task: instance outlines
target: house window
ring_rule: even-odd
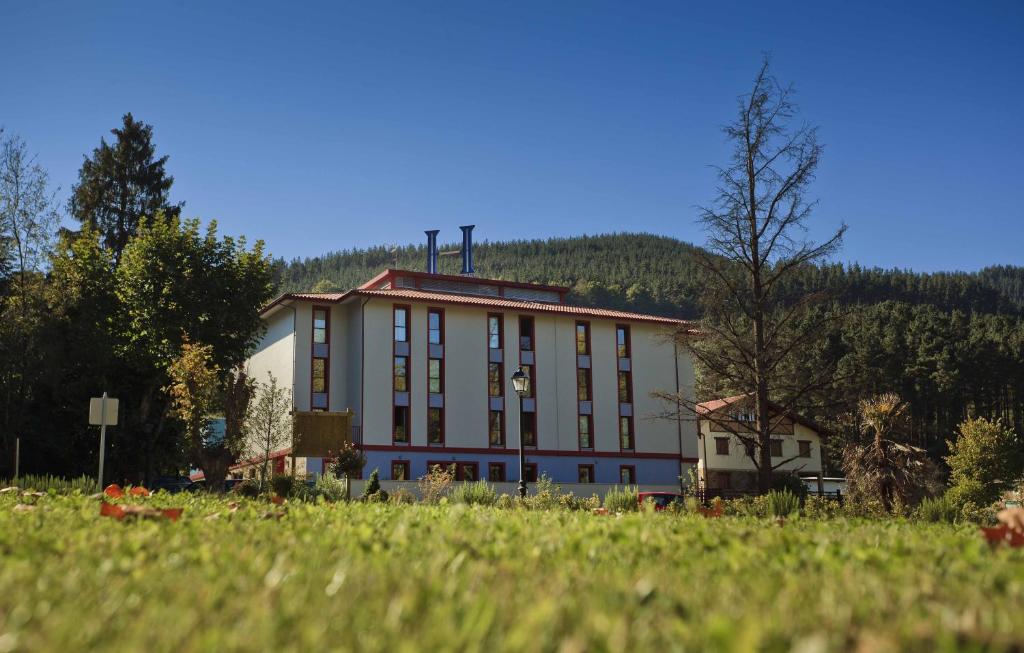
[[[502,349],[502,318],[498,315],[488,315],[488,348],[493,350],[496,349]]]
[[[592,430],[592,415],[578,415],[578,431],[579,447],[582,449],[593,449]]]
[[[427,413],[427,435],[429,444],[442,444],[444,441],[444,429],[443,408],[428,408]]]
[[[520,425],[521,429],[520,436],[524,447],[537,447],[536,430],[536,413],[530,412],[520,411]]]
[[[585,368],[577,368],[577,395],[579,401],[589,401],[591,396],[591,387],[590,383],[591,379],[590,374],[590,370]]]
[[[715,437],[716,455],[729,455],[729,438],[725,437]]]
[[[530,379],[530,383],[528,385],[528,392],[522,396],[525,398],[531,398],[535,396],[534,378],[532,366],[528,365],[521,365],[520,367],[526,375]]]
[[[771,457],[783,457],[782,449],[783,441],[780,439],[776,439],[774,438],[770,440],[770,453]]]
[[[619,470],[620,480],[620,484],[627,485],[636,485],[636,473],[635,466],[629,465],[622,465]]]
[[[618,371],[618,399],[620,403],[632,403],[632,392],[631,373],[628,371]]]
[[[798,441],[799,451],[799,456],[805,458],[811,458],[811,441],[800,440]]]
[[[618,325],[616,328],[616,335],[617,357],[620,358],[628,358],[631,356],[630,345],[629,328],[626,326]]]
[[[396,356],[394,359],[394,391],[399,392],[408,392],[408,357],[402,356]]]
[[[428,312],[428,340],[429,344],[443,344],[443,337],[442,324],[443,322],[441,310],[433,309]]]
[[[478,470],[478,464],[474,462],[460,462],[456,464],[456,481],[477,481],[479,477]]]
[[[407,406],[394,406],[393,434],[393,439],[395,443],[409,443],[408,422],[409,410]]]
[[[595,477],[594,466],[589,464],[582,464],[578,466],[578,483],[593,483]]]
[[[488,395],[491,397],[499,397],[503,396],[503,375],[502,371],[503,365],[500,363],[488,363]]]
[[[520,333],[520,351],[533,351],[534,346],[533,342],[534,332],[534,321],[532,317],[521,316],[519,321]]]
[[[313,342],[317,344],[326,344],[328,341],[327,309],[313,309]]]
[[[410,480],[410,461],[391,461],[391,480],[402,481]]]
[[[496,482],[503,482],[506,480],[505,471],[505,463],[497,462],[488,463],[488,481],[493,483]]]
[[[576,350],[578,355],[586,355],[590,353],[590,339],[589,324],[584,322],[576,322]]]
[[[327,381],[326,371],[327,363],[326,359],[320,358],[314,358],[312,362],[312,391],[315,393],[326,393]]]
[[[408,342],[408,308],[404,307],[394,307],[394,340],[397,342]]]
[[[489,444],[492,446],[504,446],[504,428],[503,411],[489,410]]]
[[[523,470],[523,474],[525,482],[537,482],[538,474],[538,469],[536,463],[524,463]]]
[[[631,417],[627,416],[620,416],[619,423],[620,449],[625,450],[632,450],[635,448],[633,428],[633,421]]]
[[[443,393],[442,360],[432,358],[428,360],[428,392],[435,394]]]

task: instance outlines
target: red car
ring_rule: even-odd
[[[649,499],[654,502],[655,510],[658,511],[666,509],[671,504],[675,504],[681,508],[685,502],[685,497],[681,494],[666,492],[638,492],[638,500],[641,506]]]

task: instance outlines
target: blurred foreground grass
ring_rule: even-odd
[[[532,512],[453,506],[365,504],[291,504],[285,509],[245,499],[233,513],[226,498],[156,495],[148,504],[186,507],[181,521],[120,522],[99,516],[97,501],[80,496],[21,497],[0,495],[0,652],[75,650],[160,651],[348,650],[377,651],[644,651],[1020,650],[1024,643],[1024,549],[990,551],[974,528],[904,522],[791,520],[781,528],[770,521],[741,518],[706,519],[662,514],[631,514],[620,518],[562,511]],[[15,510],[15,504],[28,502],[35,508]]]

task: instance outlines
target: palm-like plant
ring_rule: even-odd
[[[919,499],[934,472],[934,467],[923,449],[898,441],[906,435],[910,408],[896,393],[886,393],[859,401],[860,432],[864,438],[863,442],[848,444],[843,453],[843,465],[852,493],[877,498],[887,512],[891,512],[898,500],[905,505]]]

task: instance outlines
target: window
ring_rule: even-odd
[[[629,358],[631,354],[630,347],[629,328],[626,326],[618,325],[616,328],[616,335],[617,357],[620,358]]]
[[[537,447],[536,428],[536,414],[531,412],[520,411],[520,425],[521,429],[520,436],[524,447]]]
[[[632,403],[632,392],[631,373],[627,371],[618,371],[618,399],[620,403]]]
[[[503,396],[503,365],[500,363],[488,363],[488,395],[491,397],[499,397]]]
[[[391,461],[391,480],[402,481],[410,480],[410,461]]]
[[[474,481],[478,480],[478,464],[474,462],[460,462],[456,464],[456,481]]]
[[[399,392],[408,392],[408,357],[402,356],[396,356],[394,359],[394,391]]]
[[[595,475],[593,465],[578,465],[578,483],[593,483]]]
[[[437,309],[431,309],[428,313],[428,340],[429,344],[443,344],[443,333],[442,328],[443,320],[441,311]]]
[[[725,437],[715,437],[716,455],[729,455],[729,438]]]
[[[728,472],[714,472],[715,486],[718,489],[731,489],[731,474]]]
[[[592,430],[592,416],[588,415],[579,415],[578,420],[578,429],[579,445],[581,449],[593,449]]]
[[[805,458],[811,458],[811,441],[798,440],[799,452],[799,456]]]
[[[488,463],[488,481],[493,483],[496,482],[503,482],[506,480],[505,471],[505,463],[497,462]]]
[[[441,359],[434,359],[432,358],[428,360],[428,392],[435,394],[439,394],[443,392],[442,369],[442,363]]]
[[[493,350],[496,349],[502,349],[502,320],[500,315],[488,315],[488,348]]]
[[[521,365],[520,367],[526,375],[530,380],[528,388],[528,392],[524,395],[523,394],[524,398],[529,398],[534,397],[535,393],[534,382],[534,378],[532,366],[528,365]]]
[[[538,469],[536,463],[524,463],[523,472],[524,480],[527,482],[537,482],[538,474]]]
[[[628,416],[620,416],[619,423],[620,449],[625,450],[631,450],[635,449],[633,427],[633,419]]]
[[[397,342],[408,342],[408,308],[404,307],[394,307],[394,340]]]
[[[582,322],[576,322],[576,350],[578,355],[586,355],[590,353],[590,341],[589,324]]]
[[[328,342],[327,338],[328,336],[327,313],[326,309],[315,309],[313,311],[313,342],[317,344],[323,344]]]
[[[444,441],[444,430],[443,409],[439,408],[428,408],[427,413],[427,430],[428,444],[442,444]]]
[[[489,412],[489,444],[492,446],[504,446],[504,428],[503,411],[497,411],[493,410]]]
[[[532,317],[521,316],[519,321],[520,335],[520,351],[533,351],[534,321]]]
[[[397,443],[409,443],[408,422],[409,410],[407,406],[394,406],[393,431],[393,441]]]
[[[783,457],[782,449],[783,441],[780,439],[774,439],[774,438],[770,440],[770,453],[771,457]]]
[[[620,484],[627,485],[633,485],[637,484],[635,466],[629,465],[622,465],[619,470]]]
[[[590,381],[590,373],[589,369],[583,368],[577,368],[577,393],[579,401],[589,401],[591,396]]]
[[[320,358],[314,358],[312,362],[312,392],[317,393],[322,393],[326,392],[327,383],[326,370],[326,359]]]

